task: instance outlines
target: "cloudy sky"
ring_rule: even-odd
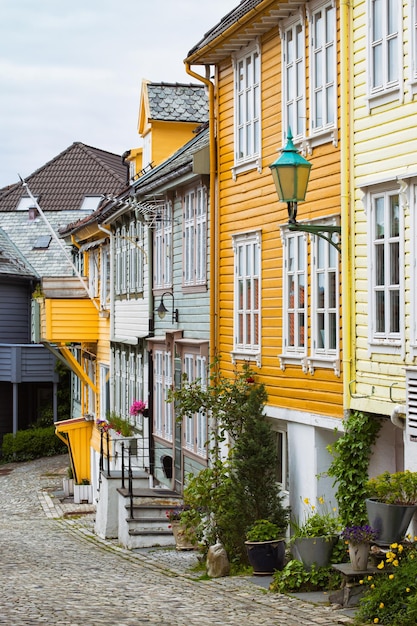
[[[190,49],[241,0],[70,0],[0,0],[0,188],[18,181],[18,175],[26,177],[76,141],[120,154],[129,149],[140,145],[137,133],[137,118],[141,82],[143,78],[156,82],[195,82],[185,71],[183,61]]]

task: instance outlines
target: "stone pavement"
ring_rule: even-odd
[[[333,607],[269,592],[251,577],[232,577],[200,581],[201,572],[191,571],[197,560],[197,553],[160,548],[129,551],[120,547],[115,540],[101,540],[93,533],[94,509],[91,505],[77,505],[62,496],[62,483],[68,464],[67,454],[22,464],[0,465],[0,625],[27,626],[46,624],[50,626],[135,626],[144,624],[154,626],[333,626],[352,623],[348,615]]]

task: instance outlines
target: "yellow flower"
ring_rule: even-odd
[[[410,592],[410,588],[408,586],[406,589],[407,594],[408,593]]]
[[[390,580],[394,579],[394,574],[390,574],[389,577]]]
[[[381,561],[377,566],[378,569],[383,569],[385,565],[385,562],[383,561]]]
[[[398,547],[398,552],[401,553],[402,553],[403,549],[404,549],[403,545],[400,544]]]
[[[377,618],[374,618],[374,623],[377,624],[379,623],[379,618],[375,617]]]
[[[361,586],[364,582],[364,581],[362,578],[360,581],[359,579],[359,584],[361,584]]]
[[[310,501],[309,502],[309,498],[306,498],[303,500],[306,505],[309,505]]]
[[[332,510],[334,511],[332,512],[334,512],[338,511],[337,510],[336,506],[335,508],[334,506]]]
[[[415,554],[414,556],[414,554],[410,554],[409,557],[410,559],[414,559]]]
[[[372,583],[370,586],[371,589],[374,589],[375,587],[374,583],[373,585]]]
[[[398,547],[398,543],[394,543],[390,545],[390,548],[395,549]]]
[[[383,609],[384,608],[384,604],[382,601],[379,606],[380,609]]]
[[[311,505],[311,509],[314,511],[316,507],[314,506],[316,505]]]
[[[393,564],[396,568],[399,564],[399,562],[396,558],[393,562]]]
[[[323,497],[319,497],[318,500],[321,505],[325,504],[324,503],[324,499]]]
[[[371,575],[368,576],[368,581],[372,580],[373,576]]]
[[[417,541],[417,536],[414,536],[414,541]]]

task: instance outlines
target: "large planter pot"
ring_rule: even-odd
[[[372,499],[366,499],[366,506],[368,518],[370,526],[378,531],[378,536],[375,543],[382,546],[401,541],[404,537],[414,514],[417,509],[417,505],[408,505],[388,504]]]
[[[172,521],[171,524],[172,529],[176,544],[176,550],[194,550],[197,546],[197,541],[192,532],[188,529],[179,521]]]
[[[254,541],[246,541],[245,544],[250,565],[253,567],[254,575],[272,575],[275,570],[281,570],[284,568],[285,560],[285,540],[272,540],[270,541],[262,541],[258,542]]]
[[[338,536],[334,535],[326,537],[301,537],[294,540],[292,551],[294,557],[302,562],[306,569],[311,569],[313,563],[317,567],[325,567],[329,565],[333,549],[338,540]]]
[[[92,485],[87,484],[76,485],[75,483],[74,488],[74,503],[80,504],[85,503],[92,503]]]
[[[366,571],[368,567],[368,560],[370,548],[370,543],[362,543],[356,545],[349,543],[349,555],[352,568],[355,571]]]

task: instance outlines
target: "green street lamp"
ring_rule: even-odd
[[[293,142],[293,138],[290,128],[287,137],[287,145],[283,148],[281,156],[273,163],[270,166],[271,172],[280,201],[287,203],[289,223],[296,223],[297,209],[297,203],[304,200],[306,195],[310,172],[312,165],[310,162],[300,155]]]
[[[289,128],[287,136],[287,143],[280,156],[275,162],[270,165],[271,172],[277,192],[280,201],[287,203],[288,216],[288,226],[289,230],[307,232],[318,236],[327,241],[340,252],[340,243],[333,239],[333,234],[341,234],[341,226],[322,224],[310,224],[298,223],[296,219],[297,213],[298,202],[305,200],[310,173],[312,165],[309,161],[299,154],[299,150],[294,145],[291,130]]]

